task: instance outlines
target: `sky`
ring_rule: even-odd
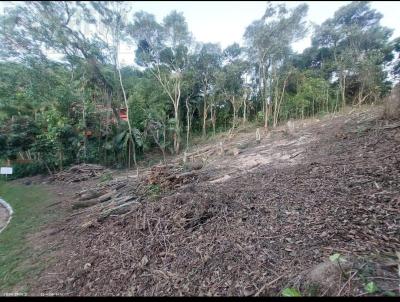
[[[242,38],[246,28],[250,24],[255,20],[261,18],[264,13],[266,6],[266,1],[134,1],[130,2],[131,8],[131,14],[141,10],[155,15],[159,23],[170,11],[175,10],[182,12],[195,39],[200,42],[205,42],[220,43],[222,49],[235,42],[243,45]],[[351,2],[349,1],[279,1],[284,3],[289,7],[294,7],[302,3],[307,3],[309,8],[306,20],[316,24],[320,24],[329,18],[333,16],[335,11],[340,7]],[[400,2],[384,1],[371,1],[371,7],[384,14],[380,24],[395,29],[392,38],[400,36]],[[126,46],[121,48],[121,54],[120,56],[122,65],[129,65],[133,63],[133,50]],[[310,34],[306,38],[293,44],[293,49],[298,52],[301,52],[311,44]],[[12,5],[11,2],[6,3],[2,2],[0,8]]]

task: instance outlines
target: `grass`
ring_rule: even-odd
[[[162,189],[160,185],[158,184],[151,184],[147,186],[147,191],[150,198],[157,199],[157,197],[159,197],[162,191]]]
[[[56,217],[57,213],[50,213],[46,208],[51,202],[51,196],[38,186],[28,186],[12,184],[0,182],[0,196],[12,206],[14,212],[13,216],[9,224],[6,228],[0,235],[0,293],[12,293],[18,285],[18,293],[22,294],[29,290],[26,280],[35,276],[43,269],[44,264],[38,256],[40,256],[39,251],[30,244],[27,237],[39,231],[40,227]]]

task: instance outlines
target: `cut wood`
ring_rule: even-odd
[[[201,161],[197,161],[193,162],[188,162],[186,165],[186,167],[190,170],[198,170],[202,168],[203,166],[203,162]]]
[[[100,196],[104,194],[104,191],[93,190],[89,190],[84,193],[83,193],[79,199],[81,201],[88,200],[99,197]]]
[[[118,206],[107,210],[102,213],[98,219],[99,223],[100,222],[104,220],[111,215],[120,215],[128,212],[133,204],[141,204],[135,200]]]
[[[98,202],[104,202],[112,198],[112,196],[116,194],[117,191],[115,190],[112,191],[103,195],[98,198]]]
[[[123,197],[118,198],[114,200],[113,199],[113,203],[117,204],[115,205],[120,205],[125,203],[133,199],[135,199],[136,202],[138,198],[134,196],[125,196]]]
[[[72,208],[75,209],[85,208],[90,207],[94,205],[99,203],[100,202],[96,199],[90,199],[92,200],[78,201],[72,204]]]
[[[173,175],[166,177],[166,180],[178,179],[182,179],[183,178],[192,176],[196,174],[196,172],[185,172],[177,175]]]

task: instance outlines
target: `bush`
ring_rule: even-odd
[[[10,175],[9,179],[14,179],[41,174],[47,174],[47,170],[44,164],[37,162],[34,162],[30,163],[17,163],[12,165],[13,169],[13,173],[14,174]]]
[[[398,83],[393,89],[390,95],[385,99],[384,106],[384,118],[389,119],[399,119],[400,117],[400,83]]]

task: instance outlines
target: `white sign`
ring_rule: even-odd
[[[11,167],[1,167],[0,170],[0,174],[7,174],[5,175],[9,174],[12,174],[13,172],[13,168]]]

